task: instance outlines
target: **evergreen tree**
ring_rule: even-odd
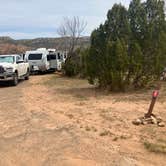
[[[130,4],[128,12],[129,19],[131,31],[132,32],[132,36],[131,37],[139,42],[139,44],[143,44],[143,40],[145,39],[147,24],[146,15],[146,11],[143,4],[141,4],[141,0],[133,0]]]
[[[115,40],[123,38],[127,42],[130,34],[130,27],[128,17],[128,13],[126,8],[120,4],[115,4],[112,8],[112,9],[108,11],[107,18],[107,19],[104,26],[106,27],[107,38],[111,38],[110,39],[115,41]]]
[[[144,71],[143,61],[144,61],[143,53],[142,53],[140,45],[135,41],[132,41],[131,45],[130,43],[129,60],[129,66],[128,79],[129,83],[133,81],[132,85],[133,84],[135,88],[137,88],[141,86],[141,79],[144,75],[143,71]]]
[[[94,30],[91,36],[91,46],[89,50],[89,54],[87,57],[87,74],[91,83],[95,83],[97,81],[100,87],[107,88],[109,87],[112,90],[120,90],[124,91],[126,87],[133,85],[136,89],[137,88],[144,86],[151,80],[155,80],[159,78],[161,73],[163,69],[166,65],[166,49],[165,45],[166,41],[166,23],[164,9],[164,1],[160,0],[148,0],[145,2],[141,3],[141,0],[132,0],[128,10],[120,4],[115,4],[109,12],[108,10],[107,19],[104,24],[99,27],[98,29]]]

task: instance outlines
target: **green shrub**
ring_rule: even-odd
[[[88,55],[86,57],[86,75],[88,79],[91,84],[98,84],[100,87],[109,89],[113,91],[124,91],[128,88],[141,88],[148,85],[151,81],[159,79],[162,71],[166,65],[166,47],[164,46],[166,42],[166,23],[164,11],[164,1],[148,0],[142,3],[140,0],[133,0],[131,1],[128,11],[124,6],[116,4],[109,10],[107,15],[107,19],[104,24],[100,26],[92,32],[91,37],[91,44]]]
[[[67,58],[65,63],[63,65],[63,70],[65,75],[70,77],[75,76],[86,77],[86,72],[87,74],[86,70],[87,66],[86,68],[86,57],[88,53],[88,49],[78,49],[73,52],[74,53],[69,53],[68,58]]]

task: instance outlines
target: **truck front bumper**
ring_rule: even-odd
[[[0,72],[0,81],[9,81],[13,80],[14,74],[15,73],[5,73],[1,74]]]

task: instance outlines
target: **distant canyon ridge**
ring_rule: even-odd
[[[65,50],[68,43],[66,42],[67,40],[67,38],[43,38],[29,39],[25,39],[15,40],[9,37],[0,37],[0,54],[13,54],[17,53],[19,54],[23,53],[28,50],[39,48],[55,48],[58,50]],[[90,44],[90,37],[81,37],[78,42],[78,43],[76,47],[88,47]]]

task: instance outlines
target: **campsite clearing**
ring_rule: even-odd
[[[136,126],[132,124],[132,120],[144,115],[147,111],[151,100],[151,90],[126,93],[107,93],[101,92],[91,85],[85,80],[67,78],[63,77],[59,74],[51,74],[47,75],[32,76],[28,82],[22,82],[16,87],[12,87],[4,85],[0,85],[0,124],[1,128],[0,133],[0,165],[11,166],[34,166],[38,165],[45,166],[54,165],[63,166],[67,165],[76,166],[82,165],[83,166],[103,165],[132,166],[138,165],[139,166],[164,166],[166,159],[166,129],[158,127],[155,125]],[[166,122],[166,93],[164,86],[155,107],[154,113],[160,115]]]

